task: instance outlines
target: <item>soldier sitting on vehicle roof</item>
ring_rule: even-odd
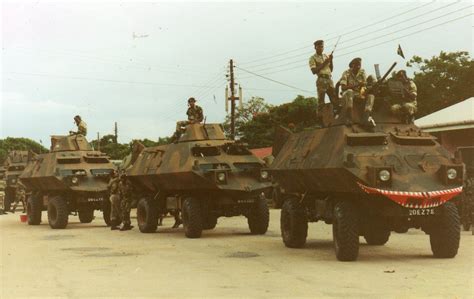
[[[83,121],[79,115],[75,115],[74,119],[76,126],[77,124],[78,130],[77,132],[73,131],[69,131],[69,134],[72,135],[81,135],[86,136],[87,134],[87,124]]]
[[[405,70],[401,70],[394,74],[391,84],[391,93],[397,98],[392,100],[391,111],[393,114],[403,118],[407,123],[413,123],[414,119],[414,115],[417,110],[417,88],[415,84],[412,80],[408,78]]]
[[[201,107],[195,104],[196,101],[194,97],[190,97],[188,100],[188,108],[186,113],[188,117],[188,121],[178,121],[176,127],[176,131],[172,137],[173,142],[174,141],[180,138],[182,128],[190,124],[197,124],[202,122],[204,118],[203,115],[203,111]]]

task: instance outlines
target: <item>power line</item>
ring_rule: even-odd
[[[399,32],[407,30],[412,28],[444,17],[460,11],[464,10],[473,6],[474,5],[469,5],[471,6],[464,7],[460,9],[453,11],[419,23],[402,28],[395,31],[389,32],[385,34],[367,39],[363,41],[342,48],[338,50],[341,50],[348,49],[353,47],[359,45],[379,39]],[[276,65],[268,67],[255,70],[256,71],[260,72],[269,70],[273,69],[277,69],[283,66],[293,65],[293,64],[302,62],[300,61],[302,60],[295,60],[297,61],[293,61],[283,64]],[[343,56],[340,54],[335,57],[337,58]],[[303,56],[300,54],[298,55],[294,57],[301,56]],[[435,25],[435,27],[436,27],[440,25]],[[434,27],[430,27],[427,29],[429,29]]]
[[[6,72],[6,74],[22,75],[31,76],[48,77],[64,79],[82,80],[93,81],[107,82],[116,83],[133,84],[156,85],[164,86],[187,87],[208,87],[208,86],[185,84],[162,83],[158,82],[144,81],[136,81],[118,80],[112,79],[96,78],[76,76],[59,75],[49,74],[28,73],[16,72]]]
[[[392,16],[373,23],[372,23],[362,26],[350,31],[342,33],[342,34],[333,33],[334,37],[332,37],[328,39],[325,40],[328,41],[335,39],[339,36],[344,36],[364,29],[382,22],[387,21],[406,14],[419,9],[425,7],[434,3],[436,1],[432,1],[430,2],[410,9],[398,14]],[[303,49],[307,49],[308,45],[303,46],[305,47],[301,47],[291,50],[287,51],[277,54],[249,61],[240,64],[243,65],[247,65],[251,64],[255,62],[271,59],[275,57],[283,56],[283,55],[298,51]]]
[[[293,89],[301,91],[307,93],[313,94],[313,92],[311,91],[306,90],[290,85],[264,76],[242,68],[237,66],[234,66],[237,68],[252,75],[257,76],[272,82],[285,86],[289,87]]]

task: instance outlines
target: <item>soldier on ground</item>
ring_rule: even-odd
[[[118,230],[121,222],[121,203],[119,193],[119,187],[120,179],[115,169],[111,174],[111,179],[109,182],[108,186],[110,197],[111,209],[111,213],[110,217],[111,221],[111,230]]]
[[[120,231],[132,230],[130,215],[132,199],[132,185],[125,173],[122,173],[120,177],[119,186],[119,193],[121,205],[122,219],[122,226],[120,229]]]
[[[395,115],[402,117],[404,117],[407,123],[413,123],[414,119],[414,115],[417,110],[417,88],[415,84],[412,80],[408,78],[405,70],[399,70],[396,74],[394,79],[401,83],[401,103],[396,103],[391,106],[391,112]]]
[[[81,135],[86,136],[87,134],[87,124],[83,121],[79,115],[76,115],[74,118],[75,124],[77,125],[78,129],[77,131],[69,131],[69,134],[72,135]]]
[[[354,58],[349,64],[349,69],[344,72],[339,82],[343,93],[342,98],[343,96],[344,105],[346,109],[346,125],[352,125],[352,112],[354,99],[363,100],[365,99],[365,105],[363,119],[363,124],[368,127],[371,128],[375,127],[375,122],[371,115],[375,98],[373,94],[365,94],[367,83],[367,79],[365,71],[361,67],[361,58]]]
[[[309,65],[312,73],[318,77],[316,81],[317,90],[318,98],[318,104],[317,108],[318,118],[321,118],[321,110],[325,102],[325,95],[327,94],[330,101],[333,105],[335,113],[338,114],[340,110],[340,106],[336,102],[336,96],[334,86],[332,79],[333,63],[333,59],[332,52],[329,56],[323,53],[324,49],[324,40],[318,40],[314,42],[314,46],[316,53],[309,58]]]
[[[15,196],[15,200],[12,206],[11,211],[13,213],[15,213],[17,207],[20,202],[22,203],[23,209],[23,213],[26,213],[26,189],[24,185],[20,183],[19,182],[16,192]]]
[[[188,108],[186,113],[189,120],[185,121],[178,121],[176,127],[176,131],[172,137],[172,140],[177,140],[179,137],[181,133],[181,129],[187,125],[192,124],[197,124],[202,122],[204,118],[203,115],[203,111],[201,107],[195,104],[196,102],[195,98],[191,96],[188,100]]]

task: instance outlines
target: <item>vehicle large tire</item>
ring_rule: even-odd
[[[54,229],[63,229],[67,226],[68,222],[69,211],[67,204],[65,200],[58,196],[50,199],[48,206],[48,219],[50,227]]]
[[[252,234],[264,234],[267,232],[269,223],[269,211],[267,202],[265,196],[259,196],[254,203],[251,210],[247,216],[248,225],[250,230]]]
[[[364,233],[364,237],[367,243],[367,244],[372,245],[380,246],[385,244],[388,242],[391,232],[382,224],[375,221],[368,223]]]
[[[284,243],[286,247],[293,248],[299,248],[303,247],[306,242],[307,235],[308,229],[308,223],[304,208],[302,205],[295,200],[291,199],[286,199],[283,204],[281,211],[280,225],[282,238]]]
[[[456,206],[452,202],[448,202],[438,209],[441,214],[435,218],[436,223],[434,229],[430,233],[430,242],[433,255],[438,258],[452,258],[457,255],[460,241],[460,234],[461,232],[459,215]]]
[[[94,217],[94,210],[90,208],[86,209],[79,210],[78,214],[80,222],[83,223],[90,223],[93,221]]]
[[[200,201],[195,198],[188,197],[184,200],[182,208],[182,217],[185,234],[186,237],[191,238],[197,238],[201,237],[202,232],[203,228],[203,218]]]
[[[102,210],[104,222],[105,222],[107,226],[110,226],[111,224],[111,203],[109,199],[110,198],[105,198],[102,203]]]
[[[215,228],[217,224],[217,221],[218,217],[210,215],[208,215],[205,219],[203,225],[203,229],[206,230],[211,230]]]
[[[359,251],[359,217],[354,204],[348,201],[340,201],[335,204],[334,209],[333,232],[333,237],[335,250],[337,259],[341,261],[353,261],[357,259]]]
[[[143,198],[138,201],[137,208],[137,221],[140,232],[145,233],[152,233],[156,231],[158,224],[158,209],[155,201],[145,198]]]
[[[27,205],[26,209],[27,213],[27,221],[29,225],[38,225],[41,223],[42,209],[42,202],[37,196],[31,195],[27,198]]]

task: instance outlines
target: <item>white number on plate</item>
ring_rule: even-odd
[[[430,208],[431,209],[410,209],[409,212],[409,216],[419,216],[432,215],[436,214],[434,213],[434,209]]]

